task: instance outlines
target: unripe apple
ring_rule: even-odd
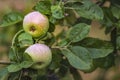
[[[35,62],[34,66],[33,64],[31,68],[36,69],[40,69],[44,68],[49,65],[52,59],[52,55],[51,51],[49,47],[43,44],[37,44],[39,43],[32,45],[25,50],[25,54],[27,54],[32,58],[33,62]]]
[[[28,14],[24,17],[23,24],[23,28],[25,31],[26,32],[30,34],[34,37],[40,37],[45,35],[48,30],[49,26],[49,22],[48,18],[44,15],[37,11],[33,11],[35,12],[32,12]]]

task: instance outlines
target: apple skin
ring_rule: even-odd
[[[48,66],[50,63],[52,59],[52,55],[51,51],[49,47],[43,44],[39,44],[37,43],[33,45],[32,45],[25,50],[25,54],[28,54],[32,59],[34,63],[35,61],[35,64],[31,66],[31,68],[36,69],[42,69]]]
[[[35,12],[32,12],[28,14],[24,17],[23,24],[23,28],[25,31],[26,32],[33,36],[34,37],[41,37],[45,35],[48,30],[49,26],[49,22],[48,18],[44,15],[37,11],[33,11]]]

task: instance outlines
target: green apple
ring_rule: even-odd
[[[33,61],[34,62],[36,63],[30,67],[32,68],[35,69],[42,69],[48,66],[50,63],[52,59],[52,55],[51,50],[49,47],[44,44],[40,44],[36,43],[37,44],[32,45],[25,50],[25,54],[28,54],[31,58]]]
[[[49,22],[48,18],[44,15],[37,11],[33,11],[35,12],[32,12],[28,14],[24,17],[23,24],[23,28],[25,31],[26,32],[30,34],[34,37],[41,37],[45,35],[48,30],[49,26]]]

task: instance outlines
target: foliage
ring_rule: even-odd
[[[7,76],[8,80],[51,80],[49,79],[56,80],[67,80],[70,78],[69,74],[72,74],[74,80],[78,80],[81,78],[77,70],[80,70],[86,73],[94,71],[98,67],[107,69],[114,65],[115,56],[112,54],[114,54],[116,49],[120,50],[120,6],[119,1],[117,2],[113,0],[109,0],[111,4],[107,7],[103,6],[103,4],[108,0],[99,0],[95,3],[90,0],[39,0],[41,1],[37,2],[33,8],[33,10],[38,11],[43,14],[47,16],[49,19],[50,27],[47,33],[44,37],[40,38],[34,38],[23,30],[19,30],[15,35],[12,41],[11,47],[9,51],[9,58],[11,62],[10,65],[9,65],[0,71],[0,79],[1,79],[5,76]],[[48,67],[41,70],[35,70],[30,67],[35,64],[34,63],[29,55],[24,55],[24,52],[26,48],[35,43],[42,43],[47,45],[51,48],[53,57],[52,61]],[[111,41],[107,41],[101,40],[96,38],[88,37],[89,32],[91,28],[91,22],[94,20],[99,21],[106,29],[105,33],[111,33]],[[12,25],[16,26],[17,25],[21,26],[21,23],[23,19],[23,14],[21,13],[16,12],[13,12],[6,14],[3,18],[0,24],[0,27],[7,27],[7,28]],[[67,30],[63,30],[63,32],[57,36],[53,35],[54,31],[57,26],[55,25],[62,25],[67,26]],[[116,32],[118,32],[118,33],[116,37]],[[116,46],[116,42],[117,40],[117,44]]]

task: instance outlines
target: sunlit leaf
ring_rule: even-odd
[[[22,21],[23,19],[23,15],[17,12],[12,12],[10,13],[9,13],[3,16],[3,18],[1,22],[0,23],[0,27],[4,27],[12,25]]]

